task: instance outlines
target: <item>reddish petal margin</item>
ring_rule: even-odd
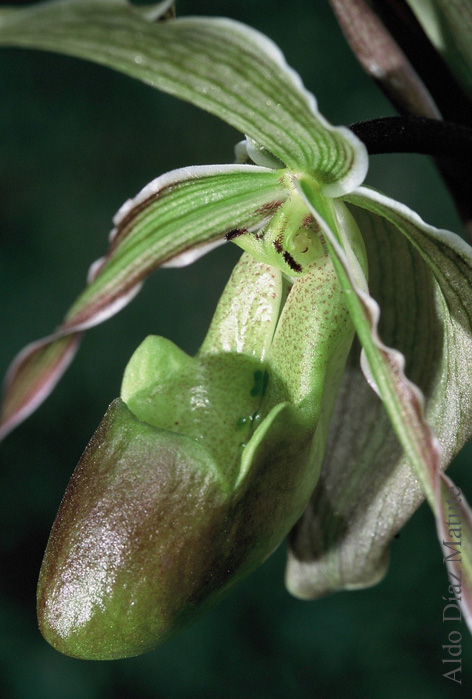
[[[81,332],[106,320],[126,306],[140,290],[145,279],[158,267],[170,263],[176,265],[188,264],[222,241],[228,231],[257,229],[267,218],[268,205],[279,203],[287,196],[283,172],[249,165],[191,166],[167,173],[150,183],[134,198],[125,203],[116,216],[107,255],[94,263],[89,272],[88,285],[69,311],[64,322],[55,333],[26,347],[13,362],[6,379],[0,426],[0,440],[35,410],[51,392],[72,360],[78,348]]]
[[[77,333],[66,335],[58,333],[28,345],[20,352],[7,373],[4,384],[5,400],[2,409],[0,428],[0,440],[33,413],[36,409],[52,391],[74,358],[80,344],[81,334]]]
[[[350,261],[353,255],[346,236],[341,233],[344,249],[331,228],[311,203],[313,196],[309,183],[301,179],[297,186],[324,234],[339,280],[346,293],[346,299],[352,319],[370,367],[370,371],[393,427],[435,516],[438,535],[444,552],[443,557],[448,569],[451,585],[460,580],[460,587],[453,587],[453,591],[468,626],[472,633],[472,518],[471,511],[461,492],[441,470],[442,450],[438,440],[425,418],[423,394],[404,374],[404,357],[400,352],[388,347],[381,341],[378,331],[380,312],[378,304],[361,288],[362,282]],[[459,536],[448,538],[450,530],[448,517],[451,511],[451,499],[461,526]],[[334,213],[338,225],[344,223],[343,204],[334,203]]]
[[[448,604],[444,607],[443,614],[447,613],[451,617],[449,611],[456,615],[452,618],[457,621],[457,611],[462,612],[465,620],[472,633],[472,512],[461,490],[451,480],[446,474],[440,471],[437,475],[435,492],[437,504],[437,513],[436,520],[438,536],[443,549],[443,561],[447,567],[450,582]]]
[[[371,328],[372,337],[389,371],[403,414],[402,419],[408,422],[410,426],[409,432],[416,436],[418,455],[424,466],[423,472],[420,476],[417,467],[412,467],[435,515],[437,533],[443,552],[443,560],[447,568],[450,584],[449,610],[455,608],[462,615],[472,634],[472,512],[462,492],[441,469],[442,450],[438,440],[426,420],[424,412],[424,398],[418,387],[408,380],[404,373],[404,358],[401,353],[383,344],[378,333],[380,310],[376,302],[365,293],[357,289],[347,266],[341,261],[364,310],[365,317]],[[408,456],[409,451],[397,429],[396,431]],[[389,417],[394,424],[393,415]],[[342,252],[339,247],[338,256]]]
[[[126,306],[140,291],[143,283],[138,283],[124,295],[99,313],[91,315],[88,320],[80,323],[65,322],[59,330],[51,335],[27,345],[17,356],[12,363],[6,375],[4,383],[4,397],[0,419],[0,441],[34,412],[51,393],[73,360],[79,348],[83,331],[106,320]],[[95,278],[94,270],[98,271],[99,260],[93,264],[89,273],[89,283]]]

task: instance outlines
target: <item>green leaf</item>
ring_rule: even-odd
[[[238,22],[221,18],[181,18],[158,22],[147,21],[142,11],[122,0],[58,0],[20,9],[15,12],[10,8],[0,16],[0,45],[27,47],[55,51],[90,60],[111,67],[215,114],[266,148],[289,167],[312,172],[330,195],[336,196],[353,189],[364,180],[367,168],[366,149],[348,129],[331,127],[319,113],[314,97],[305,90],[298,75],[288,67],[279,49],[264,35]]]
[[[282,202],[287,195],[284,185],[283,173],[248,165],[221,166],[185,168],[168,173],[151,182],[133,199],[125,203],[116,216],[107,255],[92,266],[89,284],[67,314],[65,321],[54,334],[26,348],[13,363],[7,379],[0,432],[0,439],[23,420],[45,399],[59,379],[71,358],[71,347],[77,348],[77,333],[104,321],[123,308],[139,290],[145,278],[159,266],[165,264],[187,264],[224,240],[225,233],[259,226],[267,217],[267,212],[275,202]]]
[[[408,2],[431,42],[443,56],[470,96],[472,96],[472,5],[470,0],[408,0]]]
[[[442,471],[472,433],[472,252],[456,235],[430,227],[404,206],[368,189],[360,189],[347,200],[370,211],[352,208],[374,264],[370,264],[372,292],[383,309],[380,331],[384,340],[402,351],[390,350],[377,336],[378,305],[357,286],[343,250],[330,229],[320,221],[333,248],[334,262],[348,296],[353,320],[370,365],[370,370],[393,427],[389,429],[379,399],[362,380],[358,362],[358,350],[352,355],[337,405],[327,457],[319,483],[307,512],[293,533],[288,569],[288,585],[295,594],[311,598],[335,589],[361,587],[376,582],[386,570],[389,542],[421,502],[423,490],[435,514],[441,543],[449,505],[445,497],[454,487]],[[471,583],[470,514],[463,496],[459,507],[463,531],[462,570],[462,606],[470,625],[472,604]],[[421,389],[423,394],[403,374],[403,355],[408,375]],[[430,427],[439,435],[440,447]]]

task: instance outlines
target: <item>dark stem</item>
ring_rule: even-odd
[[[411,116],[372,119],[351,125],[350,128],[366,146],[370,155],[385,153],[417,153],[430,155],[434,157],[438,168],[454,200],[468,236],[472,242],[472,128],[454,123]]]
[[[372,0],[375,10],[388,30],[404,52],[427,87],[441,113],[443,119],[471,126],[472,116],[472,103],[458,82],[445,61],[432,45],[408,4],[405,0]]]
[[[458,124],[420,117],[408,116],[399,116],[374,119],[353,124],[349,127],[366,146],[370,155],[385,153],[417,153],[463,161],[472,167],[472,128]]]

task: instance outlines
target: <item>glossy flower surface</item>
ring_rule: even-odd
[[[247,26],[224,19],[187,18],[162,20],[170,2],[139,9],[119,0],[75,0],[0,11],[0,44],[60,51],[107,65],[212,112],[246,135],[237,152],[241,164],[183,168],[157,178],[118,211],[107,255],[92,266],[88,285],[55,334],[24,349],[11,369],[3,412],[3,435],[31,413],[50,392],[76,351],[81,332],[113,315],[132,299],[149,273],[161,265],[185,265],[224,240],[232,240],[254,259],[235,273],[243,289],[252,284],[252,294],[227,293],[243,300],[228,314],[224,300],[198,357],[191,359],[163,340],[147,340],[131,361],[123,382],[122,402],[112,406],[77,469],[54,528],[40,583],[40,615],[45,635],[63,651],[87,657],[117,657],[146,650],[223,593],[230,584],[265,558],[307,509],[292,533],[286,584],[293,593],[304,598],[374,583],[385,573],[388,544],[425,496],[434,512],[441,543],[446,535],[445,506],[454,485],[442,472],[472,433],[472,250],[457,235],[431,227],[402,204],[362,185],[368,167],[365,147],[347,128],[330,126],[274,44]],[[472,527],[469,507],[462,497],[463,542],[461,603],[467,623],[472,624]],[[268,274],[279,280],[270,314],[272,331],[260,330],[260,318],[270,294]],[[108,637],[112,618],[126,630],[123,644]],[[101,559],[91,533],[100,519],[98,538],[107,561],[100,579]],[[186,555],[173,556],[179,539],[185,542]],[[354,330],[361,346],[355,342],[343,373]],[[155,581],[151,570],[166,571]],[[84,576],[94,583],[78,585]]]

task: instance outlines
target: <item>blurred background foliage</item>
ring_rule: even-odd
[[[385,698],[428,696],[432,699],[453,696],[460,688],[443,678],[442,648],[453,625],[442,624],[442,612],[448,583],[430,512],[423,506],[392,545],[390,571],[383,582],[370,590],[341,593],[308,604],[291,598],[283,587],[285,552],[282,548],[211,614],[157,651],[135,659],[100,663],[65,658],[48,646],[36,629],[35,584],[48,533],[71,472],[110,401],[118,394],[123,369],[133,350],[148,333],[165,335],[191,354],[198,349],[222,289],[240,252],[228,244],[184,270],[161,270],[148,281],[139,297],[118,316],[87,334],[76,361],[45,405],[3,443],[0,452],[0,695],[6,699],[203,699],[208,697],[277,699],[326,697]],[[159,174],[184,165],[231,162],[238,133],[211,116],[109,70],[73,59],[36,52],[3,49],[0,54],[0,371],[4,372],[15,353],[27,342],[50,333],[81,289],[89,264],[104,252],[111,218],[122,202]],[[394,113],[386,100],[363,73],[343,39],[326,0],[178,0],[178,14],[225,15],[249,23],[274,39],[317,97],[322,113],[336,125]],[[423,156],[374,156],[368,182],[413,207],[430,223],[459,231],[460,223],[432,163]],[[450,469],[454,480],[472,496],[471,449],[467,448]],[[464,624],[453,626],[463,633],[463,688],[472,671],[471,642]]]

